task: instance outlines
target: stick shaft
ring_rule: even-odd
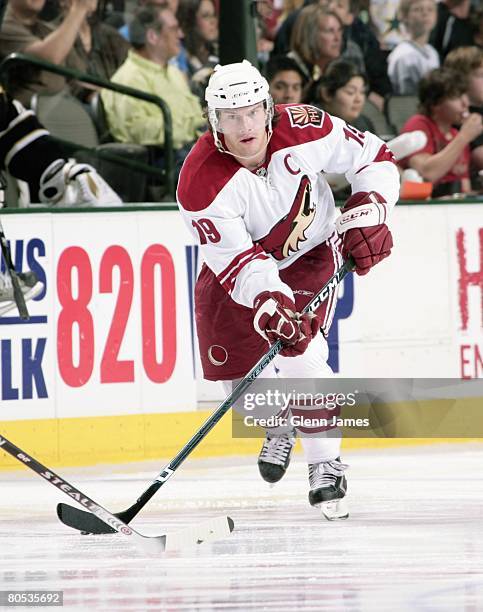
[[[1,222],[0,223],[0,244],[5,263],[11,278],[13,287],[14,299],[18,309],[20,317],[24,320],[29,320],[29,315],[24,296],[20,286],[18,277],[11,256],[11,251],[5,236]]]
[[[7,452],[21,463],[25,465],[52,485],[74,499],[85,508],[91,512],[108,526],[125,535],[143,537],[130,527],[97,503],[50,469],[46,467],[25,451],[21,449],[7,439],[2,435],[0,435],[0,448]]]

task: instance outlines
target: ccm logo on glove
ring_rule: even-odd
[[[376,192],[357,192],[350,197],[342,208],[342,213],[336,221],[337,230],[342,236],[342,254],[345,259],[351,255],[355,263],[355,271],[360,275],[367,274],[371,268],[385,258],[389,256],[393,243],[391,232],[385,223],[388,213],[388,207],[383,197]]]

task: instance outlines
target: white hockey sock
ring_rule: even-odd
[[[305,458],[308,464],[320,463],[326,461],[334,459],[340,455],[341,438],[313,437],[306,437],[300,436]]]

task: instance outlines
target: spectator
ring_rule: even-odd
[[[427,143],[424,148],[399,162],[404,169],[411,168],[417,171],[425,180],[433,183],[433,197],[445,196],[461,192],[468,194],[471,190],[469,174],[470,154],[469,143],[483,133],[482,116],[476,113],[469,113],[469,104],[466,92],[467,86],[465,78],[446,68],[440,68],[432,71],[422,79],[419,90],[420,114],[415,115],[408,120],[402,129],[402,133],[423,130],[427,137]],[[461,125],[459,132],[453,125]]]
[[[275,56],[269,60],[266,66],[266,75],[269,85],[271,95],[275,104],[300,104],[303,100],[303,93],[307,80],[305,75],[294,60],[285,56]]]
[[[175,15],[178,8],[178,4],[179,0],[138,0],[138,10],[145,6],[157,6],[161,8],[167,5],[172,10]],[[188,60],[185,49],[181,46],[178,56],[170,58],[169,63],[178,68],[187,75],[188,73]],[[125,24],[122,28],[119,29],[119,33],[127,40],[131,43],[131,36],[129,32],[129,24]],[[133,21],[131,17],[130,22]]]
[[[366,99],[367,80],[366,75],[351,62],[342,59],[334,62],[329,66],[324,74],[313,87],[314,94],[309,101],[331,114],[337,116],[361,131],[374,131],[374,127],[368,118],[361,115]]]
[[[360,70],[366,72],[369,89],[369,99],[382,113],[384,106],[384,99],[392,90],[391,84],[388,77],[386,56],[382,52],[377,38],[367,25],[358,17],[359,9],[359,0],[319,0],[319,4],[336,13],[344,24],[343,38],[342,57],[352,61],[358,66]]]
[[[439,53],[441,62],[443,62],[447,54],[456,47],[474,45],[473,35],[474,35],[470,19],[471,4],[470,0],[442,0],[438,3],[437,10],[437,20],[436,25],[431,34],[429,42],[434,46]]]
[[[212,0],[180,0],[177,12],[177,18],[183,34],[183,42],[187,54],[188,64],[188,74],[190,78],[199,70],[209,63],[215,64],[218,63],[218,51],[217,47],[218,39],[218,18],[215,11],[215,7]]]
[[[95,10],[97,6],[97,0],[92,0],[93,11],[87,14],[81,25],[72,50],[67,59],[68,67],[109,80],[112,75],[125,60],[130,45],[119,33],[115,28],[101,22]],[[73,93],[82,101],[88,102],[94,87],[72,82],[70,86]],[[59,23],[66,17],[74,0],[61,0],[61,15]]]
[[[428,42],[430,34],[436,23],[436,0],[400,0],[400,15],[408,33],[409,39],[398,44],[388,56],[388,72],[392,85],[394,93],[398,95],[417,95],[419,83],[422,77],[432,70],[439,67],[440,63],[438,53]]]
[[[340,19],[334,12],[326,10],[316,5],[310,5],[301,10],[294,25],[291,40],[291,50],[287,55],[295,60],[309,82],[316,80],[321,76],[329,63],[340,56],[342,47],[342,39],[343,25]]]
[[[76,40],[77,35],[87,15],[93,12],[96,6],[96,0],[73,0],[62,22],[56,27],[39,19],[39,14],[45,5],[45,0],[10,0],[8,5],[0,32],[0,55],[4,57],[13,52],[21,52],[35,55],[40,58],[56,64],[65,64]],[[55,93],[61,91],[65,86],[65,78],[43,71],[28,69],[23,64],[20,70],[11,71],[11,78],[9,82],[9,92],[25,104],[29,104],[32,93],[40,91]]]
[[[142,8],[146,6],[156,6],[161,8],[167,5],[172,11],[176,14],[178,7],[178,0],[137,0],[136,5],[136,12]],[[130,21],[132,21],[133,16],[130,12],[126,22],[119,28],[119,32],[124,38],[130,42],[129,25]]]
[[[219,63],[218,52],[218,19],[213,0],[180,0],[177,16],[183,35],[184,46],[182,52],[185,56],[186,66],[186,72],[190,80],[190,86],[193,93],[198,96],[200,103],[204,107],[204,93],[209,79],[215,66]]]
[[[112,82],[132,87],[163,98],[170,108],[173,125],[173,142],[177,160],[181,163],[205,122],[198,99],[191,93],[185,77],[181,71],[168,62],[179,53],[181,32],[175,14],[167,7],[146,7],[140,10],[130,25],[131,39],[134,49],[129,51],[127,59],[112,77]],[[160,109],[153,104],[107,90],[101,92],[110,132],[117,141],[148,145],[164,145],[164,123]]]
[[[149,6],[157,7],[161,8],[167,6],[171,9],[174,14],[176,14],[179,0],[137,0],[137,11],[144,7]],[[181,47],[179,54],[175,57],[170,59],[170,63],[174,65],[187,75],[188,71],[188,64],[185,49]],[[128,23],[124,23],[118,30],[121,35],[129,42],[131,42],[130,37],[129,25],[132,20],[132,15],[129,15]]]
[[[286,54],[294,50],[294,32],[296,23],[303,24],[302,29],[309,37],[317,27],[317,23],[321,21],[323,13],[329,12],[338,18],[342,27],[342,32],[343,38],[340,51],[337,56],[338,57],[344,50],[351,60],[364,67],[364,61],[362,49],[351,41],[344,39],[345,27],[345,23],[343,17],[347,17],[345,10],[339,10],[339,3],[335,2],[335,9],[330,6],[332,4],[331,0],[306,0],[304,8],[293,11],[282,25],[277,35],[273,55]],[[314,39],[313,47],[317,46],[317,41]],[[311,28],[308,23],[312,19]],[[326,29],[323,25],[321,29]],[[302,40],[297,44],[302,44]]]
[[[470,112],[483,115],[483,49],[476,47],[461,47],[452,51],[447,55],[444,65],[448,68],[461,74],[467,79],[468,86],[467,93],[469,100],[470,107],[469,108]],[[475,187],[480,188],[481,184],[479,177],[479,173],[483,168],[483,135],[480,135],[470,143],[471,157],[472,183]]]

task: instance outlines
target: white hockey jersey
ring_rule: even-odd
[[[205,133],[187,157],[180,175],[177,197],[180,210],[187,225],[200,245],[203,259],[235,302],[251,308],[255,297],[262,291],[280,291],[294,299],[291,289],[279,279],[278,270],[287,267],[300,256],[326,240],[334,233],[334,199],[323,173],[344,173],[354,192],[377,191],[391,207],[399,197],[399,175],[391,153],[382,140],[368,132],[362,133],[340,119],[309,105],[276,105],[278,115],[263,166],[252,172],[242,166],[230,155],[218,152],[211,133]]]

